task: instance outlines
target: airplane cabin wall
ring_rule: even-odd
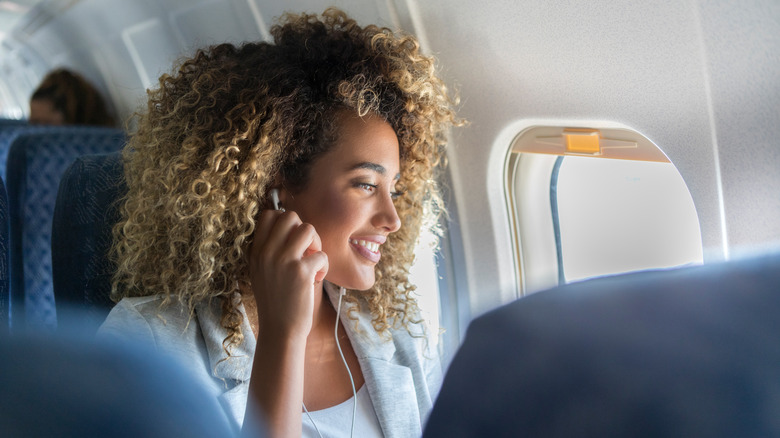
[[[0,91],[5,90],[1,110],[8,114],[26,114],[26,98],[48,69],[65,64],[81,71],[106,93],[123,119],[145,101],[145,88],[156,84],[156,78],[197,47],[218,42],[266,39],[273,20],[285,10],[320,12],[333,3],[364,23],[372,22],[417,34],[424,49],[438,58],[443,76],[462,98],[461,114],[471,124],[453,131],[449,155],[452,193],[456,206],[454,248],[465,263],[466,284],[461,284],[461,316],[464,321],[517,296],[517,284],[504,191],[503,166],[511,141],[523,128],[538,124],[581,126],[604,124],[625,125],[638,131],[657,144],[678,168],[690,189],[699,217],[706,261],[720,260],[743,248],[780,242],[780,80],[780,4],[772,0],[650,0],[643,2],[586,1],[446,0],[298,0],[283,2],[268,0],[57,0],[44,3],[23,20],[0,47]]]
[[[710,84],[714,138],[721,166],[722,186],[729,248],[736,253],[756,247],[776,247],[780,241],[780,2],[770,0],[742,2],[710,1],[701,2],[701,18]]]
[[[638,130],[663,150],[679,170],[689,188],[699,216],[706,263],[761,246],[777,247],[780,242],[780,23],[780,4],[771,0],[731,1],[677,1],[615,2],[610,0],[541,2],[501,0],[480,3],[469,0],[418,1],[431,49],[437,54],[449,82],[457,85],[464,102],[461,114],[472,124],[455,132],[450,164],[468,273],[472,317],[514,297],[516,287],[509,225],[504,196],[504,162],[512,139],[524,128],[536,124],[583,126],[617,123]]]

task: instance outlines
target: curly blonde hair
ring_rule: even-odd
[[[347,110],[363,116],[372,113],[383,117],[396,131],[400,147],[402,195],[394,202],[403,226],[384,243],[383,256],[376,268],[376,282],[370,291],[348,293],[346,299],[354,303],[362,302],[373,316],[373,327],[379,332],[416,322],[417,305],[409,278],[414,248],[423,223],[435,223],[443,208],[435,173],[444,166],[443,150],[448,128],[457,122],[453,109],[455,101],[435,73],[434,60],[420,53],[418,42],[412,36],[397,36],[390,29],[373,26],[362,27],[340,10],[330,8],[321,15],[286,15],[271,30],[274,43],[223,44],[200,50],[173,74],[160,77],[159,88],[149,91],[148,110],[139,116],[138,129],[123,152],[128,191],[123,203],[121,220],[115,227],[112,254],[118,268],[112,282],[112,298],[163,294],[163,306],[175,300],[187,305],[191,313],[199,302],[216,298],[222,300],[222,325],[230,331],[225,345],[235,345],[243,339],[239,301],[235,299],[239,283],[247,281],[247,250],[270,183],[279,176],[288,188],[304,188],[311,165],[330,148],[337,139],[336,112]]]

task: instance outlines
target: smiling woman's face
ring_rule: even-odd
[[[283,200],[285,209],[297,212],[303,222],[312,224],[322,240],[323,251],[328,255],[329,267],[326,280],[349,289],[364,290],[371,288],[375,281],[375,267],[381,256],[381,245],[389,234],[398,230],[402,225],[393,203],[400,168],[398,139],[392,127],[380,117],[373,115],[362,117],[344,112],[339,115],[336,144],[312,165],[307,184],[302,191],[286,195]]]

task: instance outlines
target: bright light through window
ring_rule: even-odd
[[[564,272],[567,282],[608,274],[654,268],[662,268],[702,262],[701,238],[697,215],[689,192],[677,169],[670,163],[601,159],[587,157],[565,156],[560,167],[557,184],[557,199],[560,230],[560,241]]]
[[[675,267],[702,263],[703,255],[698,217],[693,200],[681,175],[660,148],[643,135],[627,127],[586,125],[576,126],[533,126],[525,129],[514,139],[506,163],[506,197],[512,225],[520,297],[568,282],[632,271]],[[587,135],[587,148],[571,144],[572,135]]]
[[[417,286],[416,294],[419,306],[429,328],[431,331],[438,332],[440,326],[439,317],[439,283],[434,244],[435,240],[433,235],[429,232],[424,231],[415,250],[415,263],[411,268],[410,272],[411,282]]]

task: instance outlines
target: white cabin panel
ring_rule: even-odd
[[[729,249],[737,253],[750,252],[764,247],[780,245],[780,2],[773,0],[758,0],[731,2],[705,0],[699,5],[706,49],[715,133],[714,139],[719,154]]]
[[[227,42],[237,44],[247,41],[257,41],[265,39],[265,27],[255,21],[252,9],[246,1],[238,2],[229,2],[217,0],[213,0],[187,6],[170,13],[170,22],[173,29],[180,41],[181,47],[185,47],[187,52],[193,52],[199,48]]]
[[[284,12],[297,12],[320,13],[329,7],[334,6],[347,12],[360,24],[374,24],[391,28],[398,28],[400,24],[397,19],[397,15],[394,8],[389,0],[289,0],[282,2],[274,0],[254,0],[258,6],[269,28],[273,25]]]

